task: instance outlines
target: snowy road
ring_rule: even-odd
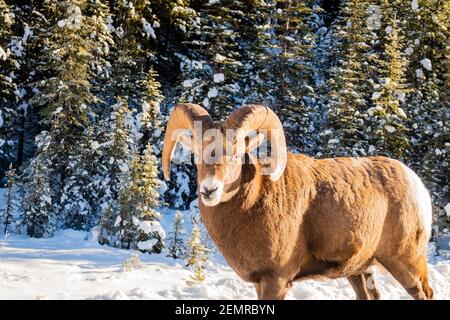
[[[256,298],[252,285],[243,282],[225,265],[218,263],[212,263],[208,266],[206,283],[192,287],[185,285],[190,272],[180,262],[158,255],[142,255],[140,265],[136,265],[131,271],[123,271],[123,264],[131,255],[130,251],[104,247],[91,240],[86,240],[87,233],[67,230],[50,239],[31,239],[12,236],[5,241],[0,240],[0,299],[252,299]],[[287,299],[354,299],[354,293],[345,279],[321,282],[309,281],[295,284],[289,294]],[[430,278],[437,299],[450,299],[450,260],[430,263]],[[409,299],[405,292],[390,275],[376,275],[384,299]]]

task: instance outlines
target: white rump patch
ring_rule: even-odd
[[[413,200],[417,206],[420,220],[426,233],[427,239],[429,239],[431,235],[432,219],[432,212],[431,199],[428,191],[421,180],[410,168],[403,164],[402,164],[408,183],[410,190],[411,195]]]

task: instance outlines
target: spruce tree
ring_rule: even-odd
[[[131,248],[140,250],[141,252],[160,253],[163,247],[163,242],[165,234],[159,223],[159,214],[155,209],[159,204],[157,191],[158,183],[157,176],[156,159],[152,152],[152,147],[148,146],[141,157],[135,154],[130,165],[129,172],[125,172],[127,175],[127,183],[124,189],[120,191],[118,202],[118,231],[119,247],[130,249]]]
[[[93,59],[90,63],[90,65],[92,72],[95,76],[92,80],[92,86],[91,90],[101,101],[96,105],[101,110],[96,110],[99,114],[108,102],[109,89],[107,84],[110,80],[112,69],[111,63],[108,59],[112,50],[114,47],[112,20],[112,14],[109,9],[109,2],[104,0],[88,0],[86,4],[86,8],[85,12],[87,21],[91,27],[91,32],[89,36],[93,41],[94,45],[92,49],[93,55]]]
[[[56,225],[56,220],[53,214],[53,196],[48,174],[49,166],[49,161],[44,158],[43,153],[41,153],[31,160],[24,173],[23,181],[25,194],[22,209],[23,213],[19,221],[19,226],[28,236],[37,238],[53,236]]]
[[[196,1],[186,0],[177,0],[173,1],[159,0],[155,0],[151,2],[153,10],[158,19],[154,26],[160,30],[158,39],[161,47],[160,54],[173,59],[177,54],[187,31],[190,26],[195,20],[197,16],[197,12],[189,6]],[[175,61],[171,60],[171,63],[176,63]]]
[[[199,12],[197,22],[193,24],[188,32],[188,39],[186,43],[193,51],[181,61],[181,80],[180,97],[181,101],[198,103],[207,109],[213,118],[217,120],[222,120],[242,102],[242,89],[243,55],[244,49],[241,44],[245,29],[248,24],[248,19],[245,12],[249,12],[244,1],[236,1],[224,0],[222,1],[212,1],[206,4],[204,9]]]
[[[201,232],[197,220],[193,217],[192,225],[192,229],[191,236],[188,242],[189,251],[187,258],[187,266],[191,266],[194,268],[194,272],[190,276],[186,283],[189,285],[193,285],[201,283],[205,280],[206,276],[204,269],[205,264],[207,260],[206,249],[201,240]]]
[[[185,233],[183,226],[183,216],[181,212],[177,211],[175,215],[175,218],[172,231],[167,239],[168,246],[167,247],[168,252],[169,252],[167,256],[171,257],[175,259],[183,258],[186,253],[186,249],[183,237]]]
[[[1,110],[5,118],[7,113],[3,109],[7,104],[12,102],[14,97],[13,93],[17,86],[14,80],[15,60],[10,48],[13,35],[12,32],[12,28],[15,17],[9,5],[4,0],[0,0],[0,62],[1,60],[0,69],[0,100],[2,108]]]
[[[78,215],[85,216],[88,210],[86,206],[88,200],[84,198],[90,192],[78,190],[90,184],[84,179],[76,180],[79,176],[76,171],[85,165],[74,160],[84,160],[75,154],[83,152],[79,149],[83,146],[90,148],[90,143],[81,143],[90,124],[91,106],[97,102],[97,97],[91,92],[93,75],[90,62],[95,61],[93,53],[96,47],[96,38],[92,37],[94,25],[89,17],[85,15],[87,4],[86,0],[71,0],[56,3],[49,2],[47,10],[55,10],[55,18],[49,21],[43,35],[46,44],[40,58],[40,71],[47,76],[36,84],[37,93],[31,100],[33,106],[40,108],[41,118],[41,124],[49,129],[45,137],[49,141],[38,156],[44,159],[48,166],[48,180],[51,186],[53,207],[51,214],[58,218],[57,227],[65,226],[83,229],[88,227],[83,223],[71,222],[72,217]],[[74,183],[79,185],[74,187]]]
[[[67,177],[63,189],[61,200],[61,206],[60,219],[62,228],[69,228],[79,230],[89,230],[98,224],[102,213],[100,204],[104,193],[104,177],[102,173],[106,169],[105,165],[100,162],[101,152],[99,144],[95,139],[93,126],[89,126],[81,137],[68,158],[68,165],[66,169]]]
[[[111,84],[115,97],[119,96],[126,100],[130,109],[140,111],[144,108],[148,108],[148,112],[157,109],[162,98],[157,80],[157,74],[151,67],[155,57],[152,48],[152,44],[156,38],[155,28],[158,23],[154,14],[153,14],[149,0],[140,0],[130,3],[127,1],[114,1],[114,19],[113,23],[115,47],[112,53],[113,66]]]
[[[409,148],[406,124],[406,115],[401,106],[405,101],[405,97],[408,90],[408,84],[405,75],[408,62],[403,51],[403,37],[400,33],[398,20],[390,8],[385,5],[384,9],[386,33],[380,67],[377,73],[380,81],[372,96],[374,107],[368,110],[368,114],[372,117],[366,122],[371,134],[371,145],[375,146],[377,154],[399,158],[403,157]]]
[[[16,101],[16,97],[14,93],[17,88],[17,73],[18,64],[14,55],[11,51],[13,37],[12,28],[15,17],[10,7],[4,0],[0,0],[0,171],[2,176],[7,170],[7,165],[11,162],[15,162],[15,149],[17,142],[19,118]]]
[[[119,207],[118,200],[120,191],[125,188],[127,181],[122,178],[127,177],[129,169],[129,163],[131,162],[135,145],[131,135],[129,123],[130,113],[127,102],[118,97],[118,103],[110,108],[115,111],[108,118],[101,122],[102,130],[99,134],[100,151],[102,155],[100,160],[100,164],[104,169],[102,175],[103,186],[102,184],[103,195],[99,202],[99,206],[102,208],[101,215],[99,242],[102,244],[107,244],[114,247],[118,241],[118,224],[117,220]]]
[[[99,230],[98,239],[99,244],[104,245],[114,246],[117,241],[117,228],[115,225],[113,220],[115,216],[113,204],[107,204],[106,208],[102,210],[102,215],[99,223],[98,230]]]
[[[408,8],[406,41],[408,45],[405,51],[411,62],[408,71],[408,78],[412,79],[412,90],[409,101],[409,107],[406,111],[411,120],[410,137],[412,152],[409,161],[421,176],[425,179],[427,187],[431,189],[433,198],[438,214],[444,215],[443,207],[450,201],[449,191],[450,175],[449,156],[450,152],[449,101],[449,50],[448,42],[450,26],[450,8],[447,1],[435,0],[422,0],[417,2],[418,8]]]
[[[249,96],[246,100],[255,103],[262,103],[272,108],[279,116],[283,122],[290,146],[300,148],[305,152],[308,147],[312,147],[312,139],[314,135],[312,125],[313,109],[316,101],[312,66],[312,50],[315,45],[314,35],[310,26],[309,21],[313,12],[310,1],[285,0],[281,1],[269,0],[261,0],[255,7],[253,14],[254,20],[257,24],[257,36],[252,49],[251,58],[251,63],[247,66],[250,70],[248,86]]]
[[[15,196],[14,194],[17,181],[17,174],[15,169],[11,163],[6,174],[7,181],[6,184],[6,196],[4,200],[6,205],[3,213],[4,233],[6,235],[8,231],[8,226],[13,223],[13,215],[16,209]]]
[[[158,19],[153,11],[153,6],[149,0],[140,0],[131,2],[123,1],[115,1],[113,22],[110,27],[114,32],[114,39],[115,45],[110,57],[112,68],[112,72],[110,80],[110,92],[114,94],[109,99],[110,105],[117,105],[117,98],[124,100],[135,117],[134,140],[141,153],[148,143],[157,144],[159,135],[161,131],[160,116],[160,103],[163,99],[157,73],[154,68],[156,59],[154,49],[156,41],[156,33],[159,26]],[[114,111],[108,108],[105,116]],[[159,147],[154,149],[159,154]]]
[[[365,155],[371,151],[368,141],[369,139],[365,122],[367,118],[367,111],[370,107],[369,103],[370,95],[374,82],[376,65],[370,62],[378,57],[372,47],[377,41],[377,34],[371,29],[378,27],[368,23],[370,16],[368,9],[368,2],[360,0],[347,0],[342,3],[336,27],[334,32],[336,39],[332,49],[333,63],[331,68],[328,113],[328,125],[330,129],[326,130],[322,136],[325,148],[331,155]]]

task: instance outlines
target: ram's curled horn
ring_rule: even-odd
[[[197,104],[181,103],[182,104],[177,104],[171,113],[168,120],[165,133],[163,150],[162,155],[162,165],[164,176],[166,180],[170,179],[170,164],[176,144],[181,135],[185,133],[187,130],[191,130],[195,140],[196,130],[194,130],[194,123],[198,121],[201,125],[201,135],[204,131],[214,127],[213,121],[208,112],[203,108]]]
[[[277,181],[282,175],[285,169],[287,161],[287,151],[284,131],[281,122],[278,117],[270,108],[260,105],[248,105],[234,111],[227,119],[224,123],[223,126],[228,129],[237,129],[241,131],[241,134],[245,135],[250,131],[261,131],[265,132],[270,143],[272,152],[271,155],[270,180]]]

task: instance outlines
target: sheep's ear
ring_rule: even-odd
[[[193,150],[193,137],[191,136],[185,135],[181,135],[178,140],[178,141],[183,147],[184,148],[191,151]]]
[[[246,138],[246,145],[245,149],[246,153],[250,153],[251,152],[260,146],[263,142],[265,138],[265,135],[261,133],[258,133],[254,136]]]

